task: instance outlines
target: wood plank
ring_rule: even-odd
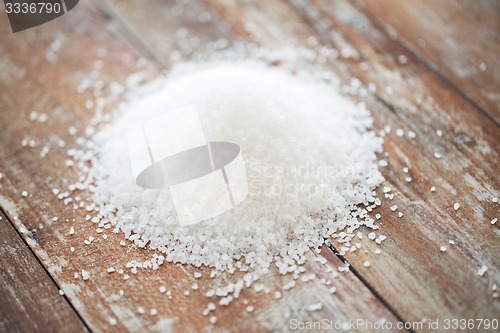
[[[58,287],[53,281],[12,226],[5,215],[0,210],[0,264],[2,268],[0,274],[0,332],[47,332],[47,327],[58,332],[89,332],[65,297],[60,295]]]
[[[440,1],[426,0],[422,1],[360,0],[359,4],[394,37],[398,36],[406,47],[430,64],[432,68],[443,75],[474,103],[495,119],[496,123],[500,124],[500,94],[498,90],[500,83],[500,61],[498,56],[500,52],[500,5],[498,1],[485,0],[473,1]]]
[[[116,21],[99,11],[92,2],[82,2],[68,14],[40,28],[13,35],[8,34],[0,35],[0,66],[3,74],[0,78],[0,123],[2,127],[0,134],[0,169],[5,175],[0,182],[0,203],[26,241],[91,329],[99,332],[118,331],[164,331],[197,332],[206,330],[251,331],[288,330],[288,321],[283,312],[287,309],[292,317],[301,320],[328,318],[340,322],[350,318],[377,321],[381,318],[395,324],[397,319],[352,272],[346,272],[334,278],[331,272],[344,264],[329,251],[324,251],[328,262],[320,267],[314,262],[309,264],[318,277],[311,282],[297,282],[297,286],[277,302],[272,295],[250,289],[243,291],[240,299],[229,307],[216,309],[217,327],[211,327],[201,312],[209,301],[202,293],[220,283],[224,283],[224,278],[208,278],[210,270],[204,268],[202,278],[194,280],[192,268],[173,264],[165,264],[157,271],[146,270],[133,274],[124,267],[132,258],[141,261],[149,260],[154,252],[136,248],[128,243],[124,248],[118,244],[124,235],[106,232],[107,240],[96,234],[94,225],[84,220],[86,214],[83,210],[74,211],[51,193],[53,188],[64,188],[78,178],[77,173],[65,167],[66,150],[75,145],[75,139],[67,131],[71,125],[83,130],[92,116],[92,103],[96,106],[96,98],[103,102],[103,112],[109,112],[123,96],[113,94],[118,84],[124,86],[130,74],[141,72],[146,80],[152,80],[158,73],[152,63],[142,60],[135,45],[125,38]],[[281,277],[275,271],[265,282],[278,291],[291,277]],[[337,289],[337,296],[325,292],[326,285],[310,287],[324,277],[332,280]],[[304,312],[304,302],[325,302],[323,310],[312,313]],[[29,121],[29,116],[32,110],[49,115],[45,123]],[[111,266],[124,270],[132,276],[125,281],[122,275],[105,272]],[[178,26],[185,26],[180,23],[163,30],[163,37],[172,39]],[[241,299],[246,299],[255,305],[256,312],[247,313]],[[201,286],[198,292],[192,291],[189,297],[182,295],[195,281]],[[35,147],[22,147],[21,143],[25,137],[36,141]],[[172,300],[158,290],[163,284],[172,292]],[[49,153],[44,159],[39,155],[46,143],[49,147]],[[83,243],[90,235],[96,238],[90,246]],[[81,276],[82,269],[89,272],[90,278],[84,281]],[[159,312],[156,316],[148,314],[153,307]],[[138,307],[145,307],[145,314],[138,314]],[[75,227],[75,235],[68,234],[71,227]],[[60,147],[60,139],[65,141],[65,147]],[[198,28],[201,34],[208,29]]]
[[[383,231],[390,239],[381,246],[382,254],[369,269],[363,266],[367,256],[361,252],[346,255],[352,264],[368,282],[396,311],[405,321],[419,321],[425,318],[498,318],[500,309],[498,298],[493,297],[492,286],[499,281],[499,267],[498,228],[488,223],[498,214],[498,204],[491,200],[499,197],[498,168],[499,135],[497,126],[479,112],[417,59],[391,40],[354,7],[344,0],[333,3],[315,2],[319,10],[307,3],[303,6],[296,4],[302,18],[279,2],[270,1],[249,5],[214,0],[208,2],[233,29],[243,37],[249,37],[244,26],[250,22],[260,31],[249,36],[257,43],[273,48],[284,46],[288,37],[293,36],[303,45],[307,45],[307,38],[315,35],[319,40],[333,45],[346,56],[328,65],[348,83],[356,75],[366,85],[373,82],[379,90],[364,100],[374,114],[376,128],[392,125],[393,134],[386,137],[385,147],[389,155],[389,167],[383,170],[388,183],[396,194],[396,198],[381,209]],[[417,139],[401,138],[393,133],[396,128],[415,131]],[[401,220],[388,207],[396,203],[406,216]],[[403,67],[394,58],[404,53],[410,61]],[[481,277],[476,274],[481,265],[488,266],[488,273]],[[455,202],[461,202],[462,208],[456,212],[451,208]],[[368,241],[368,250],[372,253],[376,245]],[[439,247],[446,244],[449,250],[441,254]],[[403,167],[410,168],[409,175],[404,174]],[[437,187],[435,194],[429,191],[432,185]],[[283,24],[270,26],[269,22],[283,22]],[[436,134],[437,129],[444,133],[441,138]],[[455,241],[455,246],[447,245],[450,239]],[[443,156],[439,159],[433,157],[436,152]],[[406,183],[405,177],[411,177],[413,181]]]
[[[345,60],[351,75],[356,75],[366,85],[373,83],[377,88],[376,99],[366,103],[372,108],[378,129],[389,124],[393,129],[393,134],[386,137],[385,148],[389,154],[389,167],[383,171],[388,184],[396,194],[395,200],[381,207],[383,231],[390,239],[382,248],[382,256],[369,268],[362,267],[361,262],[366,258],[360,253],[353,253],[346,256],[363,276],[406,321],[415,321],[424,318],[475,318],[479,317],[498,318],[500,311],[498,299],[493,298],[492,286],[499,281],[500,252],[498,246],[498,228],[488,222],[498,215],[498,204],[491,200],[499,196],[498,168],[499,128],[474,108],[437,76],[375,26],[359,11],[347,1],[328,2],[314,1],[317,11],[298,7],[300,11],[315,28],[316,32],[338,48],[351,47],[360,58]],[[413,140],[394,135],[395,128],[415,131],[417,138]],[[404,214],[402,220],[388,208],[395,203]],[[487,275],[479,278],[476,271],[483,265],[489,267]],[[408,56],[408,64],[402,65],[396,59],[401,54]],[[456,213],[452,207],[455,201],[463,206]],[[442,244],[448,248],[446,253],[439,252]],[[439,160],[433,156],[435,151],[443,155]],[[443,130],[443,137],[436,135],[436,130]],[[432,185],[437,187],[435,194],[429,191]],[[409,167],[409,174],[403,173],[403,167]],[[376,245],[370,242],[369,250],[373,251]],[[455,241],[454,247],[447,243],[450,239]],[[405,181],[406,177],[412,177],[410,184]]]

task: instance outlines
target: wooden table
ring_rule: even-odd
[[[457,318],[500,319],[500,299],[494,285],[500,286],[500,225],[489,222],[498,217],[500,128],[500,5],[498,1],[295,0],[237,1],[219,0],[169,1],[84,0],[67,15],[37,28],[12,35],[4,12],[0,13],[0,171],[0,202],[1,210],[0,233],[0,332],[159,331],[191,332],[212,331],[290,331],[290,318],[307,321],[329,319],[339,324],[350,319],[385,320],[394,324],[394,331],[432,332],[428,322]],[[314,49],[326,45],[340,50],[341,56],[324,64],[347,84],[355,76],[366,86],[377,87],[364,100],[372,112],[377,130],[389,125],[394,130],[384,138],[389,166],[380,169],[396,196],[379,208],[381,229],[388,238],[380,246],[364,238],[362,245],[369,253],[358,251],[339,256],[325,246],[320,255],[334,271],[348,263],[351,268],[334,279],[336,294],[320,282],[325,273],[312,258],[318,255],[312,252],[306,269],[317,274],[311,282],[300,282],[280,298],[252,289],[244,290],[239,300],[216,310],[217,323],[212,326],[202,312],[209,300],[201,293],[215,283],[208,268],[197,282],[201,289],[187,297],[182,294],[195,281],[191,267],[165,263],[158,271],[143,270],[126,281],[105,271],[110,265],[121,269],[131,258],[146,260],[153,254],[128,244],[120,246],[121,234],[110,233],[107,242],[95,234],[95,226],[52,195],[52,188],[63,188],[78,175],[65,165],[67,149],[75,146],[75,137],[67,132],[71,125],[82,131],[96,109],[96,93],[106,102],[103,111],[108,113],[124,96],[110,93],[117,84],[133,89],[132,74],[142,72],[143,82],[152,80],[171,65],[176,50],[190,51],[179,36],[185,33],[187,28],[188,38],[199,38],[200,50],[213,40],[249,41],[268,48],[280,49],[291,36],[300,44]],[[271,273],[265,283],[279,288],[291,278]],[[32,110],[49,116],[46,122],[29,121]],[[304,305],[316,302],[324,304],[320,311],[304,312]],[[394,135],[396,128],[415,132],[415,139]],[[73,275],[86,269],[92,277],[85,281]],[[172,300],[158,290],[162,284],[172,290]],[[396,204],[404,214],[401,219],[389,208]],[[395,329],[399,321],[408,323],[410,329]],[[46,158],[40,157],[44,144],[50,148]],[[256,308],[247,313],[243,298]],[[97,238],[90,246],[83,243],[90,235]],[[481,277],[478,272],[483,265],[488,269]],[[372,253],[377,246],[382,250],[378,256]],[[150,315],[151,308],[157,308],[158,315]],[[496,331],[484,327],[472,331]],[[372,331],[365,326],[353,331]],[[136,310],[140,306],[146,310],[142,315]],[[421,328],[411,323],[425,321]],[[368,257],[372,266],[362,265]],[[72,225],[76,234],[68,235]],[[461,209],[452,209],[457,201]]]

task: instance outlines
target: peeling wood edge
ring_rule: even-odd
[[[19,238],[19,239],[27,248],[32,257],[33,257],[45,273],[47,277],[58,290],[62,290],[58,284],[40,259],[34,250],[29,244],[17,228],[15,224],[12,220],[10,214],[5,210],[3,206],[0,206],[0,214],[4,216],[5,219],[8,224],[14,231]],[[94,332],[90,328],[87,323],[71,302],[68,298],[66,294],[62,296],[66,302],[73,311],[82,324],[88,332]]]

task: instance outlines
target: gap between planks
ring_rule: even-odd
[[[10,241],[14,243],[20,243],[26,250],[26,256],[36,264],[40,268],[42,273],[39,277],[58,290],[62,290],[58,284],[53,278],[49,271],[45,267],[31,247],[22,236],[11,219],[1,206],[0,208],[0,216],[3,220],[0,223],[4,223],[6,227],[12,230],[14,235],[6,241]],[[88,325],[66,295],[59,295],[58,300],[61,300],[70,311],[75,314],[77,322],[73,321],[76,325],[81,324],[84,331],[92,332]],[[7,285],[3,284],[0,288],[4,289]],[[15,291],[17,297],[19,291]],[[9,266],[2,265],[4,268]],[[25,286],[30,289],[31,290],[30,286]],[[66,316],[64,320],[69,319]],[[4,261],[5,257],[0,260]],[[22,256],[24,254],[17,254]],[[34,325],[39,324],[35,322]],[[52,309],[55,308],[53,305]]]

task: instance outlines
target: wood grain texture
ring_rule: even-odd
[[[382,249],[383,255],[367,270],[360,264],[365,257],[356,252],[346,256],[366,279],[405,320],[412,321],[428,318],[470,318],[481,317],[498,318],[500,311],[498,299],[493,299],[491,289],[493,284],[498,284],[500,256],[498,245],[498,228],[488,222],[498,215],[498,205],[491,200],[498,196],[498,166],[499,136],[498,127],[465,100],[425,66],[370,22],[366,16],[346,1],[331,3],[313,1],[317,9],[307,12],[300,6],[296,7],[314,28],[318,36],[339,49],[351,48],[359,61],[345,60],[351,74],[358,77],[366,85],[373,83],[377,88],[375,100],[367,103],[372,108],[377,128],[392,125],[393,131],[385,140],[385,148],[389,154],[389,167],[383,171],[388,184],[396,194],[396,199],[381,208],[383,232],[390,238]],[[417,139],[400,138],[393,133],[395,128],[415,131]],[[489,267],[488,275],[481,278],[477,277],[477,269],[483,265]],[[410,59],[406,65],[399,64],[395,57],[403,53]],[[400,219],[389,207],[394,203],[405,216]],[[459,202],[462,208],[455,212],[452,207],[454,202]],[[448,251],[443,253],[438,250],[441,245],[446,245]],[[442,138],[435,134],[438,129],[444,131]],[[438,159],[433,156],[435,151],[443,155]],[[455,247],[447,244],[450,239],[455,241]],[[409,167],[409,174],[403,173],[403,167]],[[431,186],[437,186],[436,192],[430,193]],[[413,181],[406,183],[405,177],[411,177]]]
[[[344,321],[350,318],[364,318],[375,322],[383,318],[396,324],[397,319],[365,285],[350,271],[334,277],[332,272],[344,264],[325,248],[327,263],[323,265],[309,264],[316,277],[312,282],[300,282],[280,300],[275,300],[272,294],[291,278],[270,274],[264,282],[271,287],[269,294],[252,289],[244,290],[239,300],[228,307],[216,309],[217,326],[213,327],[201,313],[210,300],[202,294],[208,289],[225,282],[225,278],[208,278],[210,270],[202,269],[202,279],[193,278],[193,268],[167,263],[157,271],[146,270],[133,274],[123,266],[132,259],[143,261],[150,259],[153,253],[130,245],[120,246],[121,234],[106,232],[107,240],[95,232],[95,225],[85,220],[85,210],[75,211],[52,194],[53,188],[64,189],[78,178],[77,171],[65,166],[66,150],[75,146],[75,140],[85,129],[97,106],[102,104],[102,112],[107,113],[124,97],[116,92],[118,88],[134,89],[129,75],[140,73],[146,82],[159,75],[152,63],[143,60],[137,49],[144,51],[134,38],[128,39],[121,25],[107,12],[102,12],[90,2],[81,2],[71,13],[40,28],[14,35],[0,34],[0,64],[1,68],[0,117],[0,171],[6,175],[0,182],[0,204],[10,217],[21,234],[92,331],[106,332],[147,330],[153,332],[177,331],[182,332],[197,332],[209,330],[244,331],[288,331],[287,314],[299,320],[326,318],[336,321]],[[338,290],[335,295],[325,292],[326,286],[317,282],[322,278],[329,279]],[[32,111],[48,114],[48,120],[43,123],[28,120]],[[323,309],[312,313],[305,311],[304,306],[320,301],[324,304]],[[131,278],[125,280],[123,275],[105,272],[110,266],[127,271]],[[163,36],[174,36],[182,21],[163,31]],[[183,294],[196,281],[201,288],[188,297]],[[33,139],[36,147],[21,147],[22,139]],[[163,284],[172,292],[172,300],[158,290]],[[246,312],[244,298],[257,308],[253,313]],[[70,125],[78,128],[79,133],[74,137],[67,132]],[[44,159],[40,155],[44,145],[49,147],[49,154]],[[82,280],[81,269],[89,271],[90,279]],[[83,243],[90,235],[96,238],[90,246]],[[155,316],[148,314],[154,307],[159,312]],[[75,235],[68,233],[71,227],[75,227]],[[138,313],[139,307],[144,307],[145,314]],[[194,27],[201,33],[206,29]],[[27,198],[21,194],[27,190]]]
[[[89,332],[63,295],[60,295],[57,286],[39,263],[28,247],[16,232],[4,214],[0,211],[0,264],[1,268],[0,273],[0,332],[76,332]]]
[[[492,295],[492,286],[500,281],[499,268],[498,227],[488,223],[498,215],[498,204],[491,200],[499,195],[498,171],[499,127],[471,105],[444,81],[411,54],[406,54],[409,60],[406,66],[399,64],[395,57],[404,53],[405,49],[372,24],[365,15],[347,2],[294,2],[300,16],[282,2],[271,1],[248,4],[208,1],[235,32],[267,47],[279,48],[289,36],[293,36],[304,46],[309,36],[314,36],[323,43],[334,46],[345,56],[327,65],[348,83],[356,76],[366,85],[374,83],[378,92],[364,100],[373,111],[376,129],[389,125],[393,128],[392,134],[387,136],[385,147],[389,155],[389,167],[384,170],[387,183],[397,195],[381,209],[383,231],[390,239],[381,247],[383,254],[369,269],[362,266],[366,257],[361,251],[346,255],[352,264],[375,290],[407,321],[419,321],[425,318],[499,318],[499,300]],[[417,139],[393,135],[396,128],[415,131]],[[397,204],[405,217],[401,219],[388,207]],[[489,267],[488,273],[481,278],[476,275],[482,265]],[[250,21],[259,33],[249,33],[244,29]],[[463,207],[456,212],[451,208],[456,201]],[[438,248],[445,244],[449,250],[443,254]],[[403,167],[409,167],[409,175],[403,173]],[[431,185],[438,187],[435,193],[430,192]],[[436,135],[438,129],[444,133],[442,137]],[[435,152],[443,155],[439,159],[434,157]],[[455,247],[448,244],[450,239],[455,241]],[[405,177],[412,177],[412,182],[406,182]],[[277,26],[268,22],[284,22]],[[368,242],[370,251],[376,246]]]
[[[449,0],[439,1],[427,0],[423,1],[359,0],[360,5],[395,38],[399,37],[406,47],[428,63],[436,71],[444,76],[475,104],[479,106],[500,124],[500,94],[498,90],[500,80],[500,2],[492,0],[466,1],[457,1]]]

